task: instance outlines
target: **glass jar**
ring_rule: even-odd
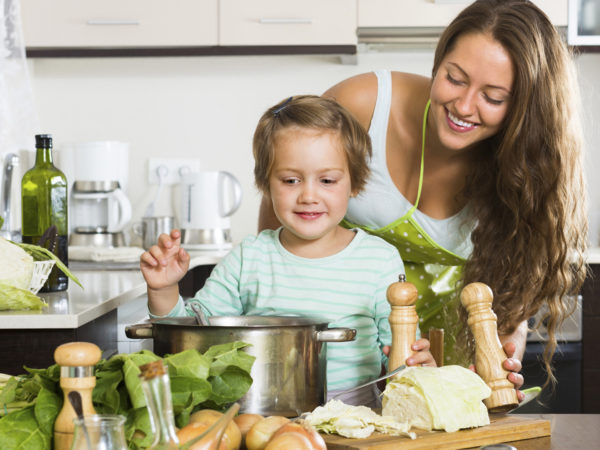
[[[126,418],[120,415],[100,414],[86,416],[82,419],[77,418],[73,420],[75,425],[73,442],[70,450],[127,450],[127,445],[124,432],[124,425]]]
[[[159,360],[140,366],[141,373],[140,376],[142,388],[145,397],[154,438],[152,443],[148,449],[156,450],[171,449],[175,450],[179,448],[179,441],[176,434],[170,386],[170,380],[166,368],[161,360]]]

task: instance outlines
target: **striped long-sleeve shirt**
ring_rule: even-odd
[[[329,327],[345,327],[357,329],[355,341],[327,343],[327,387],[329,391],[349,388],[377,377],[386,358],[381,349],[385,345],[390,345],[391,335],[388,319],[391,310],[386,298],[387,287],[397,280],[400,273],[404,273],[404,266],[396,248],[379,238],[357,229],[355,237],[347,247],[335,255],[313,259],[296,256],[285,249],[279,241],[279,230],[265,230],[258,235],[246,238],[216,265],[204,286],[188,302],[199,302],[208,315],[281,315],[314,317],[329,322]],[[191,309],[180,300],[168,316],[194,315]]]

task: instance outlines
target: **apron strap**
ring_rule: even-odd
[[[427,117],[431,102],[430,98],[426,105],[424,113],[422,129],[422,148],[421,157],[420,172],[418,190],[417,197],[415,203],[405,216],[411,216],[418,206],[422,190],[424,171],[424,155],[425,147],[426,125]]]

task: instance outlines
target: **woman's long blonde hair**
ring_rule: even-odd
[[[464,269],[463,280],[465,284],[476,281],[488,284],[494,292],[493,308],[498,318],[499,334],[511,334],[519,323],[535,315],[544,305],[547,309],[548,340],[544,355],[548,379],[553,381],[551,359],[556,347],[556,329],[573,310],[574,304],[566,301],[567,296],[578,295],[586,274],[584,255],[587,239],[586,193],[582,164],[582,136],[579,119],[579,93],[571,55],[559,34],[543,12],[531,2],[507,0],[478,0],[461,12],[443,33],[435,54],[433,73],[435,75],[443,58],[453,47],[458,37],[467,33],[486,33],[498,41],[511,56],[515,70],[511,105],[502,131],[482,144],[464,192],[478,222],[472,234],[473,252]]]

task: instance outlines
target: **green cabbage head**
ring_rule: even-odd
[[[18,246],[7,240],[0,237],[0,311],[7,310],[22,310],[29,309],[38,310],[48,305],[43,300],[28,290],[33,273],[34,263],[33,257]]]

